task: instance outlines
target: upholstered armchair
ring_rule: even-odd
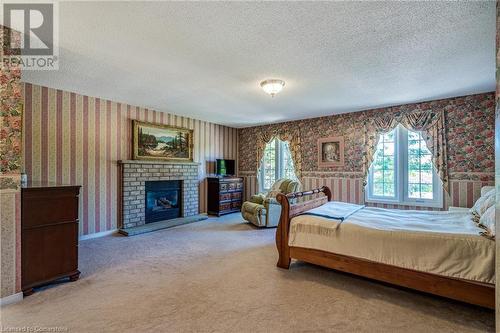
[[[246,221],[250,222],[259,227],[275,227],[278,225],[281,212],[281,206],[277,201],[275,196],[279,193],[286,194],[299,191],[300,189],[300,183],[289,179],[282,179],[275,182],[269,191],[265,193],[260,193],[252,196],[249,201],[243,203],[241,211],[243,217]]]

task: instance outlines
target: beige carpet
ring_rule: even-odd
[[[239,213],[224,217],[128,238],[117,236],[84,241],[80,245],[80,268],[83,276],[78,282],[60,284],[40,291],[18,303],[2,309],[2,327],[27,326],[68,328],[68,332],[349,332],[481,332],[494,330],[494,312],[483,309],[415,292],[395,288],[303,263],[294,263],[289,271],[279,269],[275,266],[277,255],[274,244],[274,229],[257,229],[242,223]]]

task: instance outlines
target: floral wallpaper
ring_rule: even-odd
[[[477,95],[454,99],[450,105],[444,106],[447,113],[447,130],[449,165],[450,172],[494,172],[494,118],[495,102],[494,93],[485,95]]]
[[[21,148],[22,144],[22,122],[21,73],[18,66],[6,65],[2,63],[0,67],[0,196],[0,261],[2,269],[0,276],[0,297],[5,297],[19,292],[21,287],[21,263],[20,256],[21,248],[20,244],[21,234],[21,208],[20,179],[22,156]],[[0,36],[2,55],[8,55],[8,43],[20,41],[20,34],[0,25]],[[13,42],[11,38],[17,38]]]
[[[445,114],[446,129],[448,145],[448,160],[450,179],[476,179],[487,181],[492,179],[494,170],[494,121],[495,99],[494,92],[460,97],[377,109],[276,124],[245,128],[239,130],[239,169],[242,174],[252,174],[257,168],[257,161],[254,140],[262,130],[269,131],[276,131],[282,127],[297,127],[300,133],[302,156],[302,171],[304,175],[311,175],[320,176],[324,173],[337,175],[344,178],[357,178],[362,177],[362,171],[364,147],[364,124],[376,114],[385,113],[395,113],[419,110],[443,110]],[[317,139],[329,136],[344,136],[345,142],[345,165],[341,167],[317,167]]]
[[[9,176],[20,173],[21,169],[21,146],[22,138],[21,134],[22,120],[21,83],[20,84],[21,73],[20,68],[16,66],[11,66],[3,65],[0,74],[0,85],[1,83],[0,95],[0,175],[2,175],[0,182],[0,188],[17,188],[17,182],[10,178],[3,178]],[[8,37],[8,30],[1,25],[0,31],[2,43],[2,54],[6,54],[8,49],[4,46],[11,41]]]
[[[495,175],[496,197],[496,225],[495,229],[498,230],[500,226],[500,4],[497,0],[497,11],[496,16],[497,20],[496,25],[496,98],[496,126],[495,145],[496,167]],[[500,265],[500,243],[496,242],[496,269],[498,273]],[[500,309],[500,289],[496,288],[496,309]],[[500,314],[498,310],[496,312],[496,331],[500,331]],[[496,273],[496,286],[500,285],[500,274]]]

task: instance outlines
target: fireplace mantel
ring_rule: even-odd
[[[118,160],[118,164],[153,164],[172,165],[170,164],[179,165],[200,165],[202,164],[198,162],[178,161],[173,161],[153,160]]]

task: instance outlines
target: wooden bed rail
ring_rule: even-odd
[[[279,224],[276,233],[276,245],[278,249],[279,257],[277,265],[278,267],[288,269],[290,265],[290,251],[288,243],[289,230],[290,220],[294,217],[308,210],[318,207],[331,200],[332,195],[331,191],[326,185],[320,188],[307,191],[290,193],[286,195],[282,194],[278,194],[276,198],[281,205],[281,212]],[[324,196],[307,201],[298,203],[290,204],[290,200],[297,198],[318,194],[324,193]]]
[[[301,197],[311,195],[318,194],[323,192],[328,198],[328,201],[332,200],[331,199],[331,190],[326,186],[321,186],[323,187],[307,191],[299,192],[294,192],[285,195],[281,194],[278,195],[285,196],[289,199]]]

